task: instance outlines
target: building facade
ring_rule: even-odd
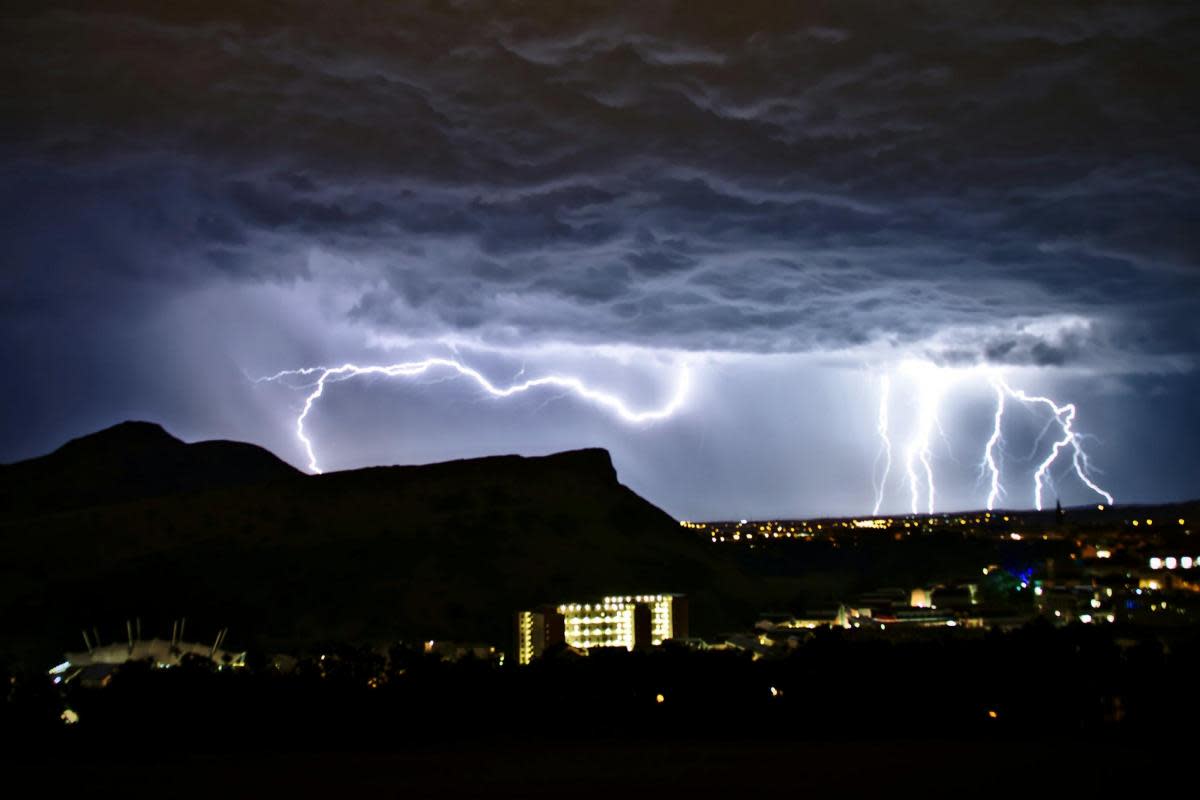
[[[560,642],[581,650],[603,647],[620,647],[628,650],[660,644],[667,639],[688,637],[687,597],[677,594],[612,596],[605,597],[596,602],[563,604],[518,612],[516,616],[516,651],[518,664],[528,664],[549,647]]]

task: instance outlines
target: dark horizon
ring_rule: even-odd
[[[247,445],[286,465],[275,453],[252,443],[226,439],[206,439],[187,441],[176,436],[163,425],[149,420],[126,420],[116,424],[66,441],[51,450],[21,461],[9,462],[0,466],[19,466],[22,462],[44,459],[74,445],[105,439],[118,447],[125,447],[133,440],[158,439],[161,433],[167,440],[186,445]],[[749,518],[716,516],[704,519],[674,518],[683,523],[696,522],[725,524],[788,521],[818,522],[876,518],[947,517],[988,515],[998,519],[1007,514],[1028,517],[1033,514],[1054,515],[1054,506],[1039,511],[1030,507],[999,507],[989,511],[981,507],[940,510],[933,515],[921,513],[913,515],[907,513],[874,515],[868,512],[804,517],[769,517]],[[605,448],[585,447],[573,450],[539,454],[499,453],[418,464],[385,464],[354,467],[320,474],[334,475],[365,470],[396,468],[414,469],[509,458],[548,459],[600,451],[611,467],[611,454]],[[1200,504],[1200,496],[1159,503],[1087,504],[1061,506],[1064,512],[1090,512],[1098,510],[1120,514],[1126,509],[1172,508]],[[653,497],[643,496],[644,500],[659,508]],[[296,477],[309,477],[301,470],[296,470]],[[615,478],[623,483],[618,470]]]

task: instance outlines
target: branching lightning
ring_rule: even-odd
[[[1097,484],[1093,476],[1094,468],[1084,447],[1083,436],[1074,428],[1078,411],[1074,404],[1060,404],[1048,397],[1031,394],[1011,386],[996,370],[978,369],[969,372],[985,375],[996,397],[990,434],[986,441],[979,463],[979,476],[988,480],[986,507],[991,512],[1009,493],[1003,478],[1005,459],[1004,423],[1009,401],[1049,412],[1049,417],[1026,461],[1036,457],[1049,430],[1057,429],[1059,434],[1033,474],[1033,505],[1042,511],[1046,489],[1052,485],[1052,469],[1066,450],[1070,452],[1070,467],[1083,484],[1110,504],[1114,502],[1113,495]],[[919,362],[905,364],[906,371],[914,375],[918,394],[915,418],[905,450],[904,461],[911,512],[916,515],[923,504],[926,513],[934,514],[936,489],[931,442],[935,430],[941,430],[939,415],[944,394],[954,380],[966,373]],[[882,387],[877,430],[882,441],[880,458],[886,457],[882,480],[875,484],[874,514],[878,515],[884,499],[891,449],[891,433],[888,415],[891,385],[886,375],[881,382]]]
[[[994,376],[991,381],[996,397],[996,406],[993,421],[993,428],[992,433],[987,442],[981,471],[985,469],[990,474],[990,488],[986,506],[989,511],[993,510],[999,498],[1005,494],[1001,481],[1001,469],[998,452],[1002,439],[1002,432],[1006,393],[1004,385]]]
[[[1043,506],[1043,493],[1047,482],[1050,478],[1049,471],[1063,449],[1070,447],[1072,467],[1082,483],[1097,494],[1105,498],[1106,502],[1111,505],[1114,501],[1113,496],[1095,483],[1091,476],[1092,467],[1087,454],[1082,445],[1081,436],[1073,427],[1077,411],[1074,404],[1059,405],[1048,397],[1027,395],[1023,390],[1015,390],[997,376],[993,379],[1003,388],[1004,393],[1027,404],[1040,404],[1050,409],[1054,420],[1061,429],[1062,437],[1054,442],[1048,455],[1039,465],[1034,477],[1035,483],[1035,507],[1040,511]]]
[[[988,482],[986,507],[990,511],[1011,494],[1003,477],[1007,467],[1022,463],[1021,457],[1006,458],[1005,421],[1010,405],[1019,404],[1049,416],[1026,462],[1043,450],[1043,441],[1052,428],[1059,432],[1033,473],[1033,505],[1041,511],[1047,489],[1053,487],[1053,469],[1067,451],[1071,469],[1083,485],[1113,505],[1114,497],[1093,478],[1095,470],[1084,447],[1084,436],[1076,430],[1077,406],[1014,388],[994,369],[955,370],[923,362],[906,362],[904,368],[916,388],[915,419],[898,433],[907,436],[902,453],[911,513],[935,513],[937,496],[934,443],[934,431],[942,432],[940,413],[947,390],[966,374],[985,376],[995,396],[991,428],[979,462],[979,475]],[[558,389],[581,398],[633,425],[665,420],[681,410],[690,389],[690,375],[685,365],[680,371],[671,397],[658,408],[634,409],[621,396],[595,388],[574,375],[551,374],[523,380],[524,368],[509,385],[496,385],[480,371],[456,358],[435,358],[384,365],[360,365],[349,363],[333,367],[319,366],[280,371],[257,382],[281,382],[291,378],[309,378],[295,387],[309,390],[295,421],[295,435],[305,451],[311,472],[322,473],[315,444],[305,426],[329,384],[367,376],[405,378],[421,376],[432,371],[444,371],[449,377],[467,377],[491,397],[506,398],[541,388]],[[872,473],[875,494],[873,514],[878,515],[886,499],[893,466],[893,439],[897,434],[892,413],[894,389],[890,374],[880,377],[880,394],[875,427],[880,443]]]
[[[593,388],[576,376],[549,375],[499,387],[477,370],[455,359],[443,358],[430,358],[425,360],[385,365],[361,366],[349,363],[336,367],[310,367],[281,371],[273,375],[258,379],[258,382],[276,382],[291,377],[317,377],[305,387],[311,389],[295,422],[296,435],[307,455],[309,469],[315,473],[321,473],[313,442],[305,430],[305,423],[317,400],[324,394],[327,384],[364,376],[401,377],[415,377],[434,369],[447,369],[472,380],[488,394],[498,398],[506,398],[542,387],[553,387],[565,390],[610,412],[628,423],[649,423],[669,418],[681,408],[687,396],[690,385],[690,376],[686,366],[680,371],[674,392],[668,402],[660,407],[646,410],[634,410],[619,396]]]
[[[924,479],[927,513],[934,514],[936,494],[936,488],[932,462],[932,450],[931,441],[934,430],[940,430],[939,412],[946,385],[946,375],[935,367],[919,370],[920,391],[918,401],[918,422],[913,436],[906,447],[905,464],[910,489],[911,509],[913,514],[918,513],[921,480],[918,476],[917,462]]]

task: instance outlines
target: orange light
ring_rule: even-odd
[[[987,713],[989,718],[994,719],[995,719],[999,716],[998,715],[997,711],[993,710],[989,710]]]

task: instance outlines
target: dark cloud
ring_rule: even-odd
[[[98,315],[133,320],[196,292],[303,294],[317,311],[297,329],[314,341],[333,330],[416,340],[459,334],[502,345],[564,342],[755,353],[819,353],[851,348],[951,362],[1087,368],[1127,373],[1188,370],[1200,354],[1196,299],[1200,290],[1200,12],[1179,3],[815,3],[726,2],[537,4],[457,2],[334,4],[302,1],[266,3],[17,3],[0,23],[0,67],[8,77],[0,101],[0,221],[5,239],[0,298],[10,329],[36,318],[59,318],[58,336],[80,339]]]
[[[378,4],[349,12],[310,2],[249,11],[239,6],[126,3],[97,12],[89,5],[36,5],[6,24],[7,73],[20,76],[5,105],[10,155],[78,175],[94,167],[146,176],[185,162],[195,187],[169,201],[196,214],[180,246],[225,275],[280,274],[248,265],[321,246],[391,269],[388,253],[424,253],[406,264],[427,274],[397,282],[397,301],[422,305],[477,294],[482,307],[501,289],[550,294],[580,308],[570,331],[525,313],[519,323],[531,337],[621,336],[606,321],[640,308],[637,335],[667,346],[710,347],[709,319],[739,320],[746,350],[836,345],[838,332],[812,329],[813,306],[836,306],[846,344],[886,331],[920,342],[948,323],[982,325],[1064,311],[1116,323],[1147,304],[1168,308],[1196,289],[1197,226],[1197,15],[1179,5],[1049,4],[1032,11],[1005,4],[842,4],[804,9],[693,3],[646,8],[578,5],[555,12],[506,4]],[[708,315],[665,300],[688,285],[713,287]],[[1177,352],[1187,341],[1165,328],[1150,345],[1160,353]],[[125,189],[108,198],[111,214],[147,195]],[[344,283],[377,293],[379,279],[359,274]],[[516,325],[493,307],[479,324]],[[395,303],[362,302],[359,318]],[[790,272],[772,268],[777,258],[805,265]],[[449,321],[461,311],[447,306],[430,318]],[[431,281],[458,287],[443,293],[420,288]],[[1057,349],[1047,362],[1085,355]],[[793,303],[793,318],[771,307]]]

